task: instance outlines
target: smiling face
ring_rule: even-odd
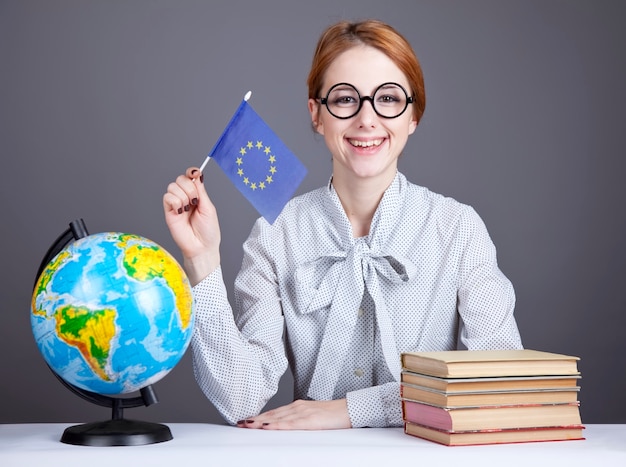
[[[333,179],[339,179],[345,182],[362,179],[376,178],[389,184],[397,171],[397,161],[407,141],[409,135],[413,133],[417,125],[410,104],[405,112],[397,118],[389,119],[378,116],[369,101],[364,102],[358,114],[348,119],[339,119],[331,115],[326,107],[317,100],[311,98],[308,105],[314,127],[323,136],[333,158]],[[396,82],[406,89],[411,89],[405,75],[386,54],[370,46],[358,45],[340,54],[329,67],[325,73],[321,96],[326,96],[330,88],[337,83],[350,83],[357,89],[361,96],[371,96],[380,85],[387,82]]]

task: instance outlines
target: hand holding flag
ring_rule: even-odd
[[[306,175],[306,168],[253,109],[247,102],[252,92],[248,92],[205,161],[201,167],[201,172],[210,159],[214,159],[237,188],[269,223],[273,223]]]

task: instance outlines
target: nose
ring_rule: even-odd
[[[361,126],[373,126],[374,123],[377,117],[374,107],[373,98],[366,96],[362,98],[362,104],[361,108],[357,114],[357,118]],[[365,105],[365,101],[369,101],[369,105]]]

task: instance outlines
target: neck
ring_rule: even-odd
[[[341,202],[345,212],[351,224],[354,237],[362,237],[368,235],[373,217],[385,191],[393,180],[393,176],[390,180],[374,179],[350,180],[349,182],[333,176],[333,186]]]

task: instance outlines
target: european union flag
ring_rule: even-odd
[[[216,162],[239,190],[269,223],[273,223],[306,175],[306,168],[244,99],[209,155]]]

